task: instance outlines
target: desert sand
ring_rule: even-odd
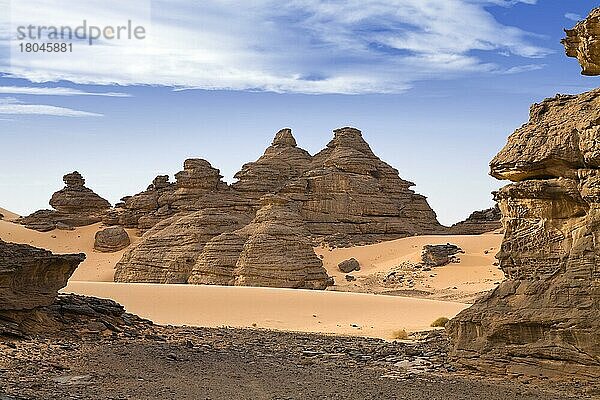
[[[28,244],[58,253],[85,253],[87,258],[76,271],[65,291],[113,299],[124,305],[128,311],[162,324],[214,327],[225,326],[350,335],[391,339],[395,331],[404,329],[409,332],[430,329],[431,322],[442,316],[450,318],[468,306],[468,302],[482,292],[492,288],[503,279],[502,272],[492,265],[502,235],[494,234],[474,236],[417,236],[373,245],[339,249],[317,248],[316,253],[322,255],[327,272],[335,278],[336,286],[326,291],[314,291],[261,288],[178,285],[121,284],[113,283],[114,267],[125,250],[114,253],[100,253],[93,250],[94,235],[103,225],[97,224],[68,231],[56,230],[42,234],[5,220],[0,222],[0,240]],[[448,242],[459,245],[466,253],[459,255],[460,263],[439,267],[427,272],[409,271],[414,277],[414,287],[406,288],[396,284],[382,283],[382,278],[404,262],[418,263],[423,245]],[[358,280],[349,283],[337,268],[337,263],[351,257],[358,259],[362,266],[361,271],[352,273]],[[134,244],[138,239],[135,230],[128,230]]]
[[[95,233],[102,227],[100,223],[76,229],[72,231],[62,230],[55,230],[43,233],[28,229],[23,226],[7,221],[0,220],[0,239],[9,242],[25,244],[49,250],[55,253],[85,253],[87,257],[74,273],[71,279],[78,280],[104,282],[113,282],[114,267],[122,256],[126,249],[113,253],[103,253],[97,252],[93,249]],[[135,230],[128,230],[132,243],[136,243],[138,239]]]
[[[253,327],[292,331],[350,335],[391,339],[397,330],[416,331],[430,329],[430,323],[441,316],[452,317],[469,305],[459,303],[366,294],[288,289],[218,286],[100,283],[71,281],[63,291],[112,299],[124,305],[128,311],[161,324],[184,325],[210,327]]]
[[[370,293],[397,294],[465,302],[471,302],[483,292],[489,291],[504,279],[504,274],[498,267],[493,265],[496,261],[495,257],[502,239],[502,234],[491,233],[482,235],[435,235],[410,237],[367,246],[331,249],[321,247],[316,249],[317,254],[321,255],[329,275],[334,277],[336,285],[334,290]],[[465,253],[457,255],[460,262],[434,268],[430,271],[421,271],[411,267],[420,262],[423,245],[445,243],[457,244]],[[351,273],[357,281],[347,282],[344,274],[336,267],[340,262],[350,258],[356,258],[361,263],[361,270]],[[395,270],[414,280],[414,286],[383,281],[386,276]]]

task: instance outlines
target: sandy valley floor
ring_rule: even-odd
[[[391,339],[399,330],[414,331],[427,329],[432,321],[442,316],[452,318],[481,293],[491,289],[504,277],[494,264],[494,255],[501,241],[501,234],[492,234],[473,236],[423,236],[406,238],[374,245],[332,250],[325,248],[316,249],[330,275],[334,276],[336,285],[328,291],[315,291],[257,288],[177,285],[117,284],[112,282],[114,267],[124,251],[108,254],[93,251],[94,235],[102,225],[97,224],[72,231],[57,230],[45,233],[32,231],[7,220],[17,216],[0,209],[5,218],[0,224],[0,239],[45,248],[58,253],[86,253],[88,259],[78,268],[65,291],[114,299],[124,305],[128,311],[162,324],[214,327],[226,326],[251,328],[255,327],[291,331],[350,335]],[[424,271],[417,267],[423,245],[448,243],[459,245],[466,252],[459,255],[460,262]],[[349,283],[337,267],[337,263],[351,257],[359,259],[362,270],[352,274],[357,280]],[[406,279],[402,282],[386,279],[390,272],[403,275]],[[134,242],[139,240],[132,229],[130,235]]]

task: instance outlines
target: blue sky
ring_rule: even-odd
[[[17,1],[0,0],[2,10],[10,9],[10,18],[0,19],[0,135],[3,151],[0,160],[0,206],[23,214],[46,206],[51,193],[60,188],[62,175],[75,169],[83,173],[89,186],[114,203],[122,196],[142,191],[157,173],[175,174],[187,157],[207,158],[229,181],[243,163],[257,159],[281,127],[292,127],[299,145],[315,154],[331,139],[333,129],[348,125],[358,127],[380,157],[398,169],[402,177],[416,183],[415,191],[426,195],[442,223],[450,224],[492,204],[490,192],[504,184],[487,176],[489,159],[504,145],[507,136],[526,121],[530,104],[558,93],[579,93],[598,86],[598,78],[582,77],[576,60],[566,58],[560,42],[563,32],[597,5],[598,1],[520,0],[392,0],[332,1],[298,0],[285,3],[263,0],[248,5],[240,1],[87,1],[85,11],[57,6],[51,0]],[[149,36],[142,42],[77,44],[73,54],[28,56],[14,51],[18,43],[11,39],[17,23],[77,21],[84,17],[102,26],[132,19],[146,26]]]

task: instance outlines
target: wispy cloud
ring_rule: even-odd
[[[96,96],[119,97],[130,97],[130,95],[125,93],[111,92],[89,92],[71,88],[59,87],[34,87],[12,86],[0,86],[0,94],[30,95],[39,95],[62,96]]]
[[[9,98],[0,98],[0,115],[6,114],[7,115],[42,115],[49,116],[72,117],[99,117],[104,116],[101,114],[50,105],[26,104],[14,98],[7,97]]]
[[[272,0],[241,1],[233,0],[193,2],[189,0],[153,0],[153,19],[147,27],[148,35],[144,41],[102,42],[89,46],[78,43],[71,54],[36,57],[30,55],[13,57],[8,69],[11,75],[39,82],[66,80],[82,84],[160,85],[182,88],[247,90],[311,93],[395,93],[407,90],[417,81],[425,79],[445,79],[475,73],[494,73],[524,64],[522,58],[543,58],[552,51],[535,44],[536,36],[515,27],[500,24],[489,11],[490,6],[512,6],[518,3],[534,5],[534,0],[353,0],[340,1],[298,0],[287,2]],[[21,21],[13,14],[13,24],[28,23],[46,24],[50,21],[76,23],[86,17],[89,24],[114,25],[128,20],[143,21],[147,10],[139,11],[128,2],[105,0],[98,12],[74,2],[78,6],[56,8],[53,2],[46,0],[30,0]],[[507,54],[502,65],[486,62],[485,55]]]
[[[565,16],[565,18],[569,19],[569,20],[577,22],[582,20],[584,18],[580,15],[575,13],[567,13],[563,16]]]

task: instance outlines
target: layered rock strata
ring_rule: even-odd
[[[501,213],[499,208],[497,205],[488,209],[473,212],[467,219],[451,226],[448,231],[449,234],[458,235],[477,235],[498,230],[502,228],[501,219]]]
[[[600,7],[594,9],[585,20],[579,22],[573,29],[565,30],[566,34],[566,38],[562,40],[567,56],[577,58],[582,68],[582,75],[600,75]]]
[[[530,121],[510,136],[507,144],[491,162],[491,174],[498,179],[507,179],[513,182],[495,194],[504,220],[505,236],[497,257],[507,279],[486,297],[461,313],[446,326],[453,343],[452,354],[460,363],[487,371],[547,375],[575,375],[579,378],[599,378],[600,372],[600,196],[600,88],[577,96],[558,96],[531,107]]]
[[[40,231],[49,231],[57,228],[57,224],[67,227],[74,227],[90,225],[101,221],[104,215],[111,207],[110,203],[85,186],[85,181],[81,174],[75,171],[64,176],[63,180],[66,186],[53,194],[49,203],[55,210],[41,210],[25,217],[20,218],[16,221],[28,228]]]
[[[316,256],[311,243],[310,234],[305,228],[304,224],[294,205],[286,198],[279,196],[265,196],[262,200],[262,206],[253,221],[242,229],[220,235],[212,239],[205,247],[193,269],[188,282],[194,284],[212,284],[246,286],[257,286],[310,289],[324,289],[328,286],[329,278],[321,260]]]
[[[325,149],[314,156],[310,169],[300,177],[290,182],[279,193],[301,203],[300,212],[308,230],[316,241],[323,241],[336,245],[345,245],[371,243],[419,234],[440,233],[445,229],[439,223],[434,212],[429,206],[425,197],[416,193],[410,189],[414,184],[399,177],[398,171],[379,159],[364,140],[360,130],[346,127],[334,131],[334,136]]]
[[[25,245],[6,243],[0,239],[0,310],[14,310],[31,309],[52,304],[57,294],[58,290],[66,286],[68,280],[77,267],[85,258],[85,254],[55,255],[48,251]]]

